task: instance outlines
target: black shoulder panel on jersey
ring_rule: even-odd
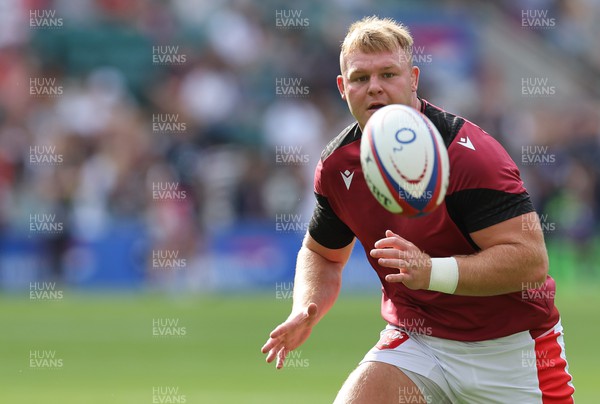
[[[327,144],[321,155],[321,160],[323,161],[332,154],[335,150],[360,138],[361,132],[357,122],[355,122],[348,126],[337,136]]]
[[[425,106],[423,113],[429,118],[436,127],[444,140],[447,149],[465,123],[465,119],[452,114],[438,108],[428,103],[422,101]]]
[[[354,238],[354,234],[350,229],[333,211],[326,197],[315,193],[317,201],[308,229],[309,233],[314,240],[325,247],[332,249],[337,249],[342,248],[351,243]]]
[[[491,189],[468,189],[453,193],[445,197],[446,207],[451,218],[474,247],[477,247],[468,234],[535,210],[527,192],[517,194],[513,194]]]

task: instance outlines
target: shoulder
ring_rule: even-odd
[[[327,144],[323,151],[321,155],[321,161],[323,162],[332,155],[335,151],[348,144],[358,140],[361,138],[361,131],[356,121],[345,128],[332,140]]]
[[[429,118],[439,131],[448,149],[457,144],[459,145],[458,151],[468,154],[465,150],[477,150],[473,141],[479,142],[479,147],[488,151],[492,149],[498,152],[504,152],[503,148],[496,140],[477,125],[463,117],[453,114],[438,107],[422,99],[423,104],[422,113]]]
[[[474,123],[460,116],[452,114],[423,100],[422,112],[432,121],[442,136],[448,149],[450,164],[450,181],[448,193],[466,189],[478,188],[495,189],[512,193],[519,193],[524,191],[523,185],[518,168],[504,148],[496,139]]]
[[[432,104],[425,100],[421,99],[422,104],[421,111],[434,125],[438,130],[443,139],[446,146],[448,148],[464,125],[467,121],[461,117],[446,111]]]
[[[321,157],[315,170],[314,183],[315,192],[321,195],[328,195],[326,183],[327,182],[324,178],[329,178],[330,173],[334,172],[339,165],[347,165],[348,159],[352,160],[352,153],[356,154],[358,149],[353,151],[349,154],[342,151],[349,151],[344,147],[355,142],[359,142],[361,137],[361,131],[356,121],[341,131],[335,138],[328,143],[321,154]]]
[[[493,137],[471,122],[467,120],[448,149],[451,169],[451,178],[455,179],[455,184],[459,189],[470,188],[483,188],[496,189],[512,193],[524,192],[523,182],[520,177],[520,172],[517,166],[502,145]]]

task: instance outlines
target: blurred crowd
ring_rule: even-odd
[[[144,223],[155,249],[178,249],[186,257],[197,256],[214,232],[245,222],[272,222],[283,214],[295,214],[308,222],[313,207],[312,174],[323,146],[353,120],[335,88],[340,43],[351,20],[374,11],[368,0],[281,3],[273,0],[153,1],[132,0],[30,1],[2,0],[0,8],[0,233],[31,235],[31,214],[53,213],[65,229],[43,235],[52,253],[53,270],[60,273],[73,242],[101,237],[107,228],[131,222]],[[498,101],[497,93],[503,86],[489,63],[482,59],[474,64],[476,72],[468,77],[475,91],[469,110],[459,111],[501,140],[520,167],[547,228],[547,237],[569,240],[575,245],[590,248],[598,233],[600,217],[600,104],[594,94],[564,106],[559,99],[546,100],[520,111]],[[556,28],[536,31],[532,34],[581,60],[593,72],[600,72],[599,3],[591,0],[528,0],[517,8],[507,0],[498,11],[510,22],[525,7],[548,10],[556,20]],[[475,8],[479,1],[430,2],[429,7]],[[424,82],[422,92],[433,103],[444,90]],[[376,3],[382,14],[394,11],[391,1]],[[155,191],[167,187],[178,193],[157,199]],[[527,160],[523,155],[539,156],[539,161]],[[600,81],[598,73],[589,80]]]
[[[596,72],[600,72],[600,45],[597,40],[600,35],[600,28],[597,23],[600,13],[600,4],[594,0],[524,0],[516,2],[511,0],[500,0],[500,4],[507,13],[511,19],[518,20],[521,24],[525,18],[525,24],[529,20],[531,26],[537,25],[539,34],[545,39],[565,53],[567,57],[574,57],[580,63],[589,64]],[[536,14],[537,9],[537,16],[542,18],[535,23],[533,18]]]

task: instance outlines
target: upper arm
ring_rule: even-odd
[[[326,197],[316,194],[317,202],[303,244],[304,247],[331,262],[338,263],[343,267],[349,258],[355,242],[355,236],[348,226],[339,218],[331,207]]]
[[[343,267],[349,258],[355,242],[355,236],[348,226],[339,218],[330,205],[326,197],[315,192],[317,202],[303,244],[304,247],[331,262],[339,264]]]
[[[303,248],[316,254],[332,263],[340,264],[340,268],[343,267],[349,258],[355,242],[355,236],[353,232],[343,220],[338,215],[332,206],[328,197],[333,192],[327,188],[327,181],[323,178],[328,176],[325,167],[323,155],[322,158],[316,166],[314,180],[314,192],[316,199],[316,204],[309,224],[307,233],[303,243]],[[331,153],[333,149],[330,148],[331,143],[323,154]],[[345,137],[337,137],[338,141]]]
[[[538,285],[544,283],[548,274],[549,262],[539,218],[535,212],[531,212],[507,220],[469,234],[472,240],[484,251],[497,246],[501,248],[501,255],[495,255],[509,267],[511,262],[514,268],[520,268],[526,271],[526,274],[522,272],[517,275],[522,289],[526,278],[532,284]],[[505,277],[510,277],[510,272],[505,272]]]
[[[351,254],[355,242],[354,238],[351,243],[341,248],[334,249],[330,248],[324,246],[318,242],[308,233],[304,239],[303,243],[303,247],[319,255],[325,259],[329,261],[334,263],[339,264],[343,267],[348,260]]]
[[[544,240],[538,216],[535,212],[530,212],[525,214],[515,217],[474,232],[470,233],[472,240],[483,250],[496,245],[509,244],[518,244],[525,245],[533,249],[540,249],[545,250],[544,244]]]
[[[497,242],[502,238],[509,240],[520,239],[534,235],[521,231],[526,220],[537,220],[533,205],[521,179],[519,169],[508,154],[496,140],[476,127],[470,126],[463,136],[468,136],[472,142],[473,148],[464,147],[454,141],[449,148],[451,164],[450,184],[446,198],[446,206],[449,214],[465,236],[469,237],[476,248],[482,249]]]

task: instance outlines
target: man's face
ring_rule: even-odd
[[[337,77],[337,83],[342,99],[346,100],[350,110],[362,129],[370,117],[377,109],[390,104],[402,104],[417,107],[416,93],[418,85],[419,69],[409,63],[408,57],[403,50],[399,50],[374,53],[364,53],[360,51],[351,52],[345,59],[345,70],[343,74]]]

